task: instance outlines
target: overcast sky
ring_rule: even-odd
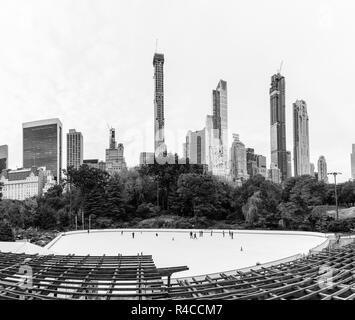
[[[199,130],[204,127],[206,115],[212,113],[212,92],[221,78],[228,82],[230,143],[232,133],[238,133],[247,147],[253,147],[256,153],[266,155],[269,167],[270,153],[270,111],[269,92],[270,78],[284,60],[282,72],[286,79],[286,99],[287,149],[293,152],[292,103],[297,99],[304,99],[308,104],[311,161],[316,165],[319,155],[325,155],[329,171],[342,171],[341,181],[349,179],[351,144],[355,142],[355,97],[354,92],[355,58],[355,1],[260,1],[144,0],[140,1],[96,0],[1,0],[0,5],[0,103],[1,117],[0,144],[9,144],[9,162],[11,168],[22,167],[22,122],[58,117],[62,121],[65,134],[72,127],[84,134],[84,158],[97,158],[104,160],[105,150],[108,146],[108,125],[116,128],[119,142],[124,142],[126,160],[129,166],[138,164],[140,151],[153,151],[153,71],[152,60],[158,38],[158,52],[165,53],[165,108],[166,140],[169,151],[181,153],[187,130]],[[64,135],[63,159],[66,164],[66,136]]]

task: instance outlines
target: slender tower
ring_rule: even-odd
[[[216,89],[212,91],[213,107],[213,125],[214,137],[219,139],[221,148],[220,152],[222,157],[223,165],[222,163],[224,173],[227,173],[228,169],[228,158],[229,160],[228,151],[228,110],[227,87],[227,82],[221,79],[218,84]]]
[[[309,141],[309,120],[307,112],[307,106],[305,101],[301,100],[297,100],[293,105],[293,112],[294,134],[294,170],[295,176],[306,175],[310,175],[310,164]]]
[[[271,154],[271,163],[279,168],[281,173],[281,180],[284,181],[287,177],[287,161],[286,138],[285,111],[285,78],[278,72],[277,74],[273,75],[271,79],[270,94],[270,114]]]
[[[155,154],[166,154],[166,149],[164,135],[164,75],[163,71],[164,59],[164,54],[155,53],[153,58],[154,74],[155,85],[154,100],[154,114],[155,124],[154,129],[155,135],[154,140]]]

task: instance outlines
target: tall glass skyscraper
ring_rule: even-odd
[[[164,134],[164,74],[163,70],[164,62],[164,54],[155,53],[153,58],[154,74],[155,85],[154,100],[154,135],[155,133],[154,142],[154,151],[156,155],[166,155],[166,150]]]
[[[294,143],[294,172],[295,176],[306,175],[310,175],[310,163],[309,140],[309,120],[307,112],[307,106],[305,101],[301,100],[297,100],[293,105],[293,109]]]
[[[23,168],[31,168],[32,166],[41,167],[46,167],[47,170],[50,170],[57,182],[61,180],[62,162],[62,122],[58,118],[53,119],[49,119],[24,123],[22,124],[23,132]]]
[[[281,175],[281,180],[284,181],[287,177],[287,161],[286,138],[285,111],[285,78],[279,73],[276,74],[271,77],[271,84],[269,92],[270,94],[270,126],[271,156],[271,166],[276,165],[280,169]]]

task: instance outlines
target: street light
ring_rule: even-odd
[[[336,177],[338,175],[343,173],[337,172],[331,172],[333,173],[328,173],[328,175],[333,175],[334,177],[335,193],[336,209],[336,215],[338,221],[339,219],[338,205],[337,192]]]

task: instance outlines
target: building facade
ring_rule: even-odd
[[[140,162],[139,160],[140,165],[143,165],[154,164],[154,153],[152,152],[141,152],[140,155]]]
[[[268,180],[272,181],[274,183],[280,184],[282,181],[281,175],[281,171],[276,164],[271,164],[270,169],[268,171]]]
[[[231,157],[230,162],[230,173],[231,177],[233,180],[237,180],[242,182],[248,179],[247,166],[247,155],[245,146],[239,139],[239,135],[237,134],[233,134],[233,140],[230,152]]]
[[[354,180],[355,180],[355,144],[352,144],[352,152],[350,156],[351,160],[351,179]]]
[[[3,196],[3,199],[22,200],[32,197],[41,195],[46,192],[55,185],[55,181],[51,171],[47,170],[43,167],[41,168],[33,167],[28,169],[8,170],[3,170],[0,176],[0,180],[3,184],[2,192]]]
[[[116,142],[115,135],[115,129],[111,128],[109,132],[109,147],[106,151],[106,157],[105,161],[106,165],[106,171],[110,174],[118,173],[119,172],[126,169],[126,164],[124,156],[124,147],[122,143],[117,144]]]
[[[186,159],[188,159],[189,163],[192,164],[207,164],[206,161],[206,130],[205,128],[203,129],[198,131],[192,132],[193,131],[189,130],[186,136],[185,149]]]
[[[315,167],[313,163],[310,163],[310,175],[314,177],[315,175]]]
[[[287,166],[286,135],[285,112],[285,78],[279,73],[276,74],[271,77],[271,84],[269,92],[270,94],[270,130],[271,152],[271,162],[279,168],[281,173],[281,180],[284,181],[287,177]]]
[[[290,178],[292,175],[292,161],[291,152],[289,151],[286,152],[287,158],[287,178]]]
[[[248,148],[246,149],[247,165],[247,174],[251,177],[252,177],[259,173],[258,172],[257,160],[257,156],[254,152],[254,149],[252,148]]]
[[[67,168],[71,166],[77,169],[83,164],[83,137],[81,132],[76,132],[76,130],[74,129],[70,129],[68,134],[67,132]]]
[[[323,182],[328,183],[327,169],[327,165],[325,157],[323,155],[319,157],[318,162],[318,180],[321,181],[325,181]]]
[[[85,159],[84,161],[83,159],[83,164],[88,166],[90,168],[94,168],[99,169],[103,171],[106,171],[106,163],[102,161],[99,161],[99,159]]]
[[[303,100],[297,100],[293,105],[293,122],[294,154],[294,176],[306,175],[310,175],[310,161],[309,138],[309,119],[307,111],[307,103]]]
[[[155,53],[153,58],[154,74],[154,135],[154,150],[156,156],[162,156],[166,155],[167,149],[165,144],[164,129],[165,124],[164,111],[164,54]]]
[[[227,82],[223,80],[220,80],[215,90],[212,91],[213,113],[212,119],[213,123],[213,129],[214,138],[219,140],[219,152],[222,158],[224,170],[227,174],[229,162],[228,161],[229,157],[228,152],[229,145],[228,147],[228,107],[227,86]]]
[[[258,174],[259,174],[267,178],[268,174],[267,172],[266,161],[266,157],[262,155],[257,155],[256,159],[257,161]]]
[[[8,146],[6,145],[1,145],[0,148],[0,173],[4,170],[8,168]]]
[[[49,119],[37,121],[23,123],[22,127],[23,129],[23,168],[40,167],[45,167],[52,172],[54,178],[58,183],[61,179],[62,163],[62,124],[59,119],[55,118],[56,119]]]

